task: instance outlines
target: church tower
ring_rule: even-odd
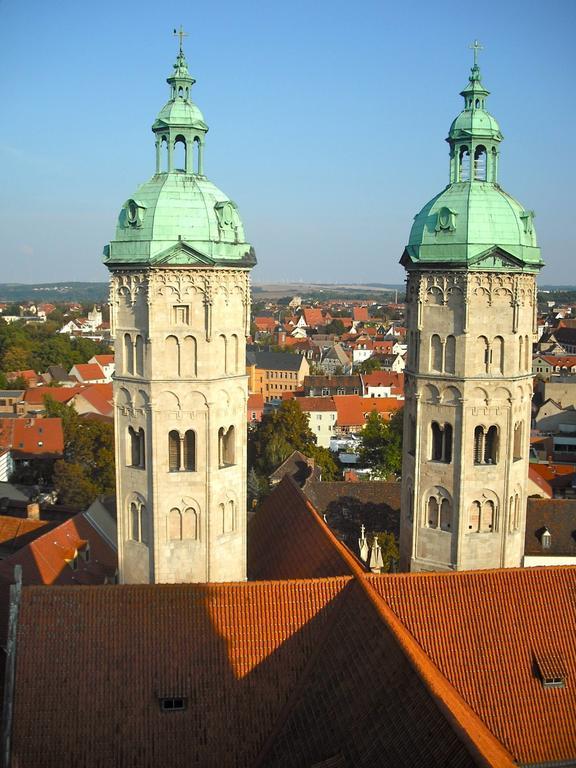
[[[114,239],[104,250],[104,261],[111,273],[110,288],[111,326],[115,342],[116,373],[114,383],[119,566],[121,583],[154,583],[236,581],[246,579],[246,423],[247,379],[245,371],[245,341],[249,328],[250,307],[249,272],[256,262],[252,247],[247,243],[236,204],[204,176],[204,146],[208,127],[192,98],[193,83],[182,48],[182,33],[179,52],[169,82],[169,99],[154,123],[156,173],[122,205]]]
[[[456,570],[520,566],[523,557],[532,384],[531,356],[536,314],[536,275],[542,265],[533,224],[533,215],[499,186],[499,153],[502,137],[497,121],[486,111],[487,90],[483,86],[477,60],[478,46],[475,42],[472,73],[462,93],[465,108],[452,123],[447,140],[450,147],[450,183],[417,214],[401,261],[407,272],[408,361],[405,372],[406,389],[400,550],[402,570]]]

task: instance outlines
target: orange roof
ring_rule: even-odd
[[[303,312],[304,320],[307,326],[312,327],[322,326],[330,322],[330,315],[324,315],[322,309],[318,308],[306,307],[308,308],[303,308]]]
[[[84,364],[77,364],[72,368],[71,375],[74,375],[74,370],[78,376],[83,382],[100,380],[106,378],[106,377],[100,366],[96,363],[88,363]]]
[[[102,415],[113,415],[113,397],[112,382],[108,383],[100,383],[92,384],[81,389],[77,394],[77,398],[83,398]]]
[[[100,366],[109,365],[115,362],[115,358],[114,354],[104,354],[100,355],[94,355],[93,358]]]
[[[441,574],[415,574],[390,577],[367,577],[370,582],[445,678],[468,703],[474,712],[520,764],[537,764],[574,759],[576,752],[576,729],[573,722],[576,709],[576,657],[574,639],[574,591],[576,587],[576,568],[551,568],[504,569],[496,571]],[[550,690],[544,687],[535,669],[538,659],[557,658],[567,677],[566,687]]]
[[[60,418],[37,418],[23,417],[21,418],[0,420],[0,448],[4,450],[11,450],[18,454],[40,457],[55,456],[61,456],[64,449],[64,439],[62,427],[62,422]]]
[[[403,404],[396,398],[364,398],[359,395],[335,395],[333,399],[337,409],[337,423],[339,427],[344,427],[361,426],[365,423],[368,416],[372,411],[376,411],[385,419],[391,418],[394,412],[401,408]]]
[[[320,411],[327,412],[336,411],[336,406],[333,399],[330,397],[298,397],[297,400],[298,404],[303,412],[311,412]],[[295,394],[292,391],[290,395]]]
[[[364,385],[373,387],[384,386],[394,386],[403,389],[404,383],[404,374],[390,371],[379,370],[367,374],[363,374]]]
[[[3,555],[8,551],[13,552],[29,543],[55,525],[56,524],[42,520],[14,517],[4,515],[0,517],[0,549]]]
[[[354,306],[353,309],[353,320],[357,322],[362,321],[360,322],[365,322],[369,321],[368,307],[364,306]]]
[[[36,539],[13,555],[0,562],[0,581],[9,582],[13,581],[14,565],[22,565],[23,584],[104,584],[105,578],[114,574],[117,567],[117,556],[115,551],[86,518],[84,513],[80,513]],[[70,563],[78,552],[75,569],[70,568]],[[82,551],[86,552],[86,544],[89,544],[89,557],[82,556]]]
[[[41,386],[25,391],[23,400],[30,405],[44,405],[44,397],[49,397],[54,400],[61,403],[65,403],[72,399],[82,389],[80,386],[68,387],[57,387]]]
[[[553,366],[567,367],[571,367],[576,366],[576,356],[559,356],[536,354],[533,359],[543,359],[548,363]]]
[[[278,325],[278,321],[272,317],[264,316],[262,317],[255,317],[253,322],[258,330],[267,330],[271,331],[275,330],[276,326]]]
[[[545,463],[531,463],[530,466],[532,473],[539,476],[548,483],[576,473],[576,468],[573,464]]]

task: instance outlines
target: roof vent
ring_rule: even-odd
[[[534,668],[536,674],[540,679],[544,688],[562,688],[565,686],[566,672],[560,653],[550,651],[544,652],[534,652]]]

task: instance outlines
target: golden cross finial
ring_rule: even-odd
[[[188,36],[188,34],[183,31],[182,25],[180,25],[180,29],[178,30],[174,29],[174,36],[178,36],[179,38],[179,50],[181,54],[183,51],[182,46],[184,37]]]
[[[483,50],[483,46],[480,44],[478,40],[476,40],[468,47],[474,50],[474,66],[477,67],[478,65],[477,57],[480,50]]]

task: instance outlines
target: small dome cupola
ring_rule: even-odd
[[[191,91],[195,81],[189,72],[181,41],[186,35],[180,27],[179,31],[174,30],[174,34],[179,37],[179,49],[172,73],[167,79],[170,89],[170,98],[161,111],[152,127],[156,140],[156,174],[165,173],[184,173],[190,175],[204,175],[204,143],[208,127],[201,112],[192,100]]]
[[[476,40],[470,47],[474,50],[474,62],[468,84],[461,92],[464,102],[464,109],[451,125],[447,140],[450,145],[450,183],[473,182],[486,182],[495,184],[498,180],[498,145],[503,138],[498,123],[484,108],[489,92],[482,84],[480,69],[478,65],[478,53],[482,47]]]

